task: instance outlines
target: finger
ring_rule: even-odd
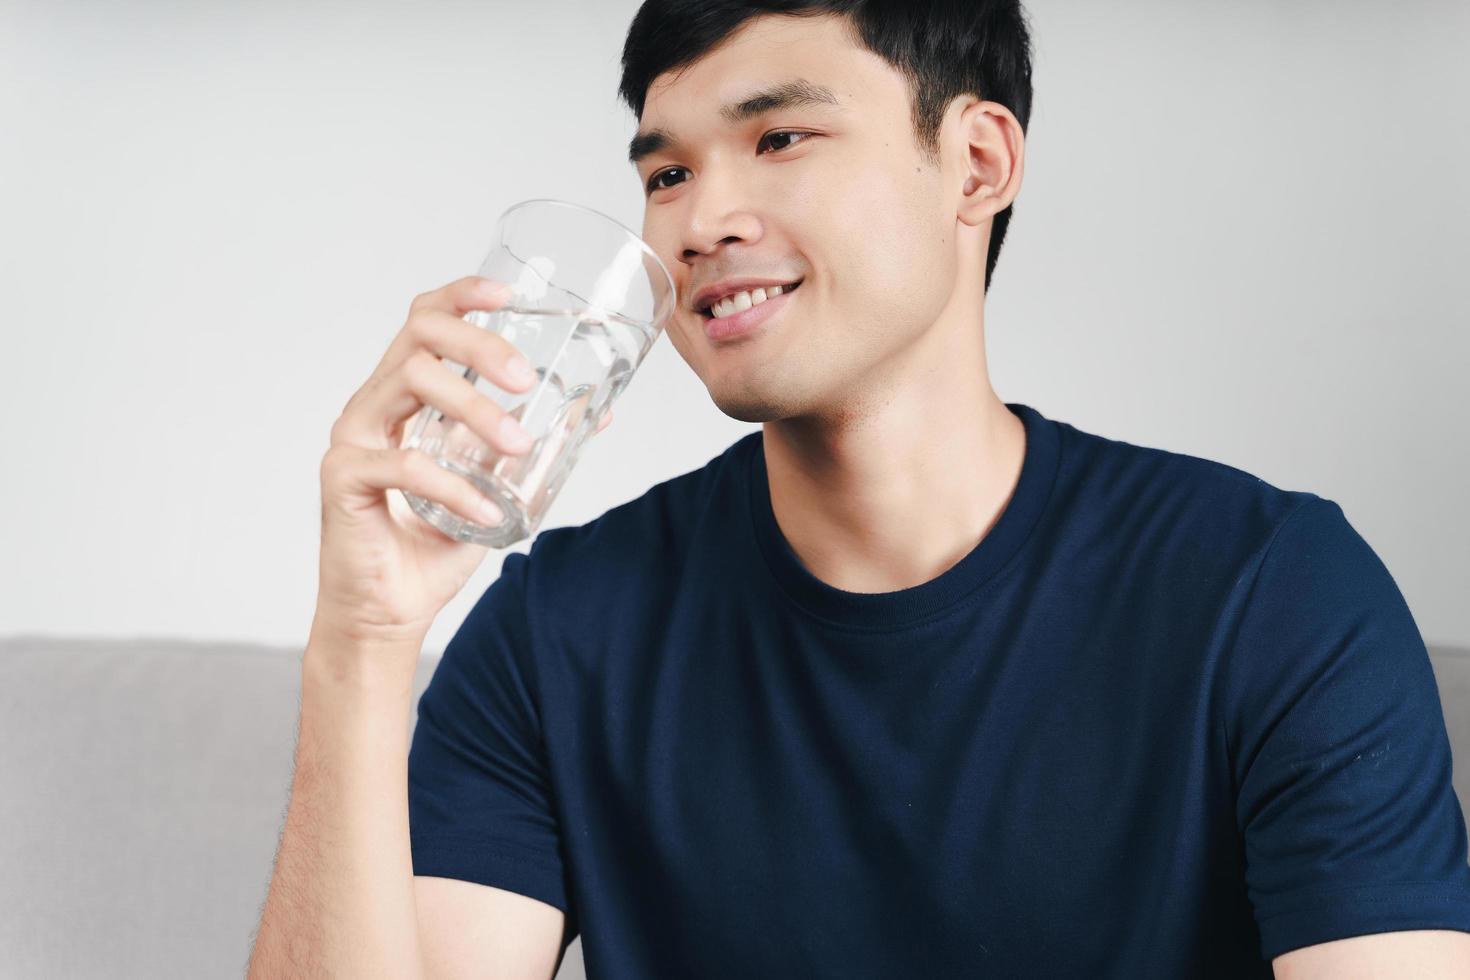
[[[423,408],[421,398],[432,391],[455,399],[455,409],[441,403],[433,403],[438,410],[474,426],[471,419],[454,413],[458,411],[484,412],[467,407],[464,394],[446,390],[439,375],[429,375],[426,380],[430,387],[412,388],[404,374],[417,358],[430,357],[440,369],[440,374],[459,379],[465,387],[472,387],[460,372],[459,365],[467,366],[503,389],[520,393],[531,389],[541,379],[521,352],[504,337],[441,311],[425,309],[411,315],[403,334],[416,342],[409,357],[387,376],[374,375],[349,401],[333,431],[333,439],[376,447],[398,444],[393,434],[402,432],[406,421]],[[511,367],[516,360],[524,363],[528,373],[519,376]],[[478,396],[500,410],[482,391]],[[440,362],[440,356],[455,364]]]
[[[324,499],[346,501],[354,497],[377,500],[385,490],[398,489],[442,505],[463,519],[476,524],[497,525],[503,520],[503,512],[490,499],[479,492],[471,482],[439,466],[428,454],[416,449],[374,449],[348,444],[332,446],[324,456],[321,467],[321,480]]]
[[[598,423],[594,434],[600,433],[610,424],[612,416],[612,407],[608,406],[604,411],[602,416]]]
[[[395,370],[421,342],[410,325],[418,312],[431,311],[460,318],[473,311],[492,311],[502,308],[509,299],[511,291],[508,285],[476,276],[466,276],[439,288],[416,296],[410,303],[410,310],[403,329],[396,335],[373,372],[374,376],[385,376]]]
[[[525,392],[541,379],[523,352],[503,336],[453,315],[435,310],[424,310],[411,316],[406,328],[415,335],[423,349],[457,364],[474,368],[477,373],[508,391]],[[518,373],[515,362],[523,364],[525,373]]]
[[[450,418],[463,423],[489,445],[509,454],[521,455],[531,447],[530,435],[521,436],[519,422],[513,414],[500,406],[487,394],[425,350],[419,350],[383,385],[367,396],[357,409],[365,419],[363,425],[376,427],[373,445],[386,444],[398,422],[416,413],[427,404]]]

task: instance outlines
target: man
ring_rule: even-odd
[[[1391,576],[1331,499],[1277,488],[1223,464],[1104,438],[998,398],[987,380],[983,302],[1022,175],[1031,96],[1028,28],[1015,2],[772,3],[648,0],[627,37],[622,91],[640,121],[630,152],[647,197],[643,234],[674,273],[682,304],[667,334],[726,415],[764,424],[713,459],[582,526],[542,531],[528,555],[511,554],[448,647],[420,704],[406,775],[417,940],[430,975],[549,976],[576,934],[591,977],[1328,977],[1470,977],[1470,865],[1437,690],[1421,637]]]

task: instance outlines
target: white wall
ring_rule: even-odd
[[[36,3],[0,4],[0,442],[6,454],[0,512],[0,632],[150,635],[303,643],[315,601],[320,460],[332,421],[398,330],[412,296],[476,269],[497,214],[520,198],[557,195],[603,208],[637,228],[643,199],[622,152],[635,121],[614,99],[621,45],[635,2],[419,4]],[[1467,189],[1470,6],[1455,1],[1171,4],[1034,1],[1036,97],[1024,184],[987,310],[992,374],[999,395],[1100,434],[1221,460],[1282,486],[1335,498],[1394,573],[1430,643],[1470,643],[1465,554],[1470,554],[1467,299],[1453,277],[1470,259],[1470,193]],[[577,525],[710,458],[752,427],[723,417],[665,338],[620,401],[612,427],[593,441],[543,526]],[[441,649],[500,567],[496,551],[437,622],[428,647]]]

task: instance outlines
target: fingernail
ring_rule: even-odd
[[[527,359],[520,355],[514,355],[507,361],[506,368],[511,380],[520,383],[527,383],[533,381],[536,377],[536,373]]]
[[[501,523],[504,517],[502,510],[493,502],[487,498],[480,501],[478,509],[482,518],[488,524],[493,525]]]
[[[513,446],[524,448],[529,447],[532,441],[531,436],[518,421],[514,416],[506,415],[500,423],[500,432],[507,442]]]
[[[480,288],[483,293],[490,298],[499,299],[504,297],[508,292],[506,284],[485,278],[481,277],[480,282]]]

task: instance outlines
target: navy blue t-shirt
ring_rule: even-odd
[[[716,977],[1271,977],[1270,959],[1293,948],[1362,934],[1424,928],[1470,930],[1470,864],[1438,689],[1421,635],[1391,575],[1331,499],[1282,489],[1222,463],[1101,437],[1011,403],[1026,432],[1020,481],[996,524],[962,560],[926,584],[882,594],[844,592],[811,575],[789,546],[772,513],[760,430],[742,437],[700,469],[673,478],[582,526],[542,530],[527,554],[512,553],[450,643],[421,701],[408,761],[413,872],[499,886],[563,909],[591,978]]]

